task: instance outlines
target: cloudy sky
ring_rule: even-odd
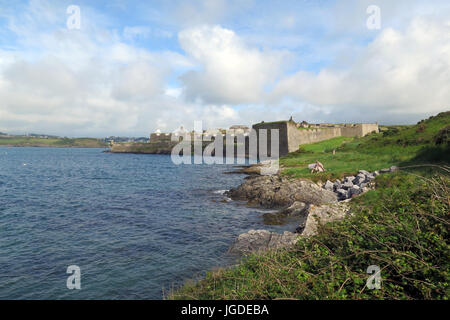
[[[353,122],[412,123],[436,113],[450,109],[450,2],[446,0],[350,0],[346,1],[308,0],[277,1],[245,0],[191,0],[153,1],[91,0],[49,1],[43,0],[21,1],[0,0],[0,131],[11,133],[42,133],[72,136],[105,136],[114,135],[143,136],[154,130],[169,131],[181,125],[192,129],[195,120],[202,120],[205,128],[287,119],[292,115],[295,120],[313,122]],[[381,29],[369,29],[366,24],[372,13],[366,10],[371,4],[380,7]],[[71,4],[80,8],[80,29],[73,23],[73,11],[66,12]]]

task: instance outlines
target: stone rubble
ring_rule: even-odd
[[[323,189],[334,192],[337,196],[339,201],[347,200],[357,195],[361,194],[370,190],[373,186],[372,182],[375,178],[377,176],[383,173],[388,173],[397,171],[399,168],[393,165],[392,167],[379,170],[380,171],[369,172],[365,170],[360,170],[356,176],[346,176],[342,182],[338,179],[334,182],[327,180],[325,184],[322,185]]]

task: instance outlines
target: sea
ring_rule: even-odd
[[[265,210],[249,207],[245,202],[233,201],[224,195],[224,191],[241,184],[246,175],[225,173],[236,169],[232,165],[182,164],[176,166],[168,155],[124,154],[104,153],[105,149],[87,148],[58,148],[0,147],[0,299],[165,299],[169,293],[188,281],[201,279],[208,271],[237,263],[237,259],[226,252],[237,236],[252,229],[265,229],[281,233],[287,226],[264,226],[263,216]],[[74,275],[79,279],[79,289],[74,288]],[[79,273],[73,271],[70,266],[78,267]]]

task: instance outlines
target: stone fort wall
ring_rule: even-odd
[[[374,131],[379,132],[378,124],[347,124],[334,127],[310,128],[298,128],[295,122],[291,121],[280,121],[278,122],[263,123],[254,124],[252,127],[256,132],[258,136],[258,145],[259,143],[259,133],[261,129],[267,129],[267,149],[270,155],[271,146],[270,145],[271,137],[270,135],[271,129],[279,129],[279,155],[282,156],[298,150],[300,145],[313,143],[337,137],[362,137]],[[150,137],[150,144],[157,146],[173,147],[177,142],[171,142],[171,134],[161,133],[160,134],[152,133]],[[245,152],[248,156],[249,141],[247,136],[245,139]]]
[[[374,131],[379,133],[378,124],[349,124],[336,127],[310,128],[298,128],[295,122],[291,121],[279,121],[281,122],[259,123],[252,126],[258,132],[262,129],[267,129],[269,134],[270,129],[279,129],[280,152],[280,156],[282,156],[298,150],[300,145],[313,143],[337,137],[362,137]],[[270,148],[270,137],[268,140],[268,148]]]

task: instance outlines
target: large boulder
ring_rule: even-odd
[[[280,211],[275,212],[271,212],[263,214],[264,223],[268,225],[281,225],[287,222],[288,218],[289,219],[295,218],[300,224],[307,220],[308,212],[309,205],[299,201],[295,201],[292,205]]]
[[[287,208],[297,201],[307,204],[313,204],[318,205],[337,202],[336,194],[331,191],[325,189],[309,180],[301,180],[299,179],[291,180],[277,176],[250,176],[239,186],[228,191],[225,195],[234,200],[245,200],[252,204],[267,208]]]
[[[299,216],[304,215],[304,214],[307,210],[309,206],[303,202],[297,201],[294,202],[294,203],[285,209],[281,211],[281,213],[287,216]]]
[[[241,255],[253,252],[259,252],[269,250],[273,250],[292,247],[296,243],[298,239],[298,234],[286,231],[282,234],[275,233],[264,230],[251,230],[246,233],[239,235],[229,249],[228,253]]]
[[[344,218],[350,212],[350,208],[347,203],[341,202],[337,204],[324,205],[318,206],[312,205],[309,209],[309,213],[308,217],[304,226],[300,225],[296,232],[300,231],[301,236],[310,236],[316,234],[319,224],[322,224]]]

